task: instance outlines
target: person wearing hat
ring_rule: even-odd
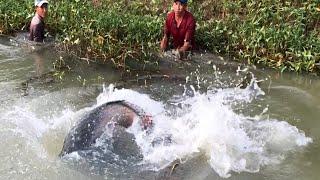
[[[168,49],[169,39],[172,35],[172,44],[173,48],[177,50],[179,54],[183,54],[187,51],[188,51],[192,50],[195,46],[195,40],[194,36],[195,34],[196,22],[194,16],[188,11],[187,10],[187,1],[189,0],[174,0],[173,5],[173,11],[167,14],[166,20],[164,24],[164,35],[161,41],[160,46],[161,50],[164,51]]]
[[[36,13],[35,14],[32,20],[30,25],[29,40],[37,42],[43,42],[43,41],[45,37],[45,30],[44,32],[45,26],[44,19],[46,16],[48,8],[48,1],[46,0],[35,0]]]

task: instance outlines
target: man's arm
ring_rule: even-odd
[[[167,49],[168,43],[168,39],[170,35],[170,32],[168,28],[168,22],[169,24],[168,19],[168,15],[164,24],[163,30],[163,34],[164,34],[162,39],[160,45],[161,50],[164,51]]]
[[[167,49],[168,43],[168,38],[166,34],[165,34],[161,41],[160,45],[161,51],[165,51]]]
[[[189,50],[191,47],[192,49],[192,45],[191,41],[194,40],[194,37],[196,25],[195,20],[192,18],[188,24],[187,27],[187,31],[185,35],[184,42],[183,46],[179,48],[178,49],[179,52],[181,52]]]
[[[34,24],[33,31],[33,35],[32,33],[33,37],[33,40],[36,42],[43,42],[44,38],[44,26],[40,23],[35,25]]]
[[[179,52],[183,52],[188,50],[192,47],[190,41],[188,41],[184,40],[184,43],[182,47],[178,48],[178,50]]]
[[[34,40],[34,31],[33,33],[34,29],[31,25],[29,35],[29,40],[32,41]]]

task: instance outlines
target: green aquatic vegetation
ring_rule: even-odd
[[[203,24],[200,28],[201,32],[200,38],[202,42],[206,42],[206,36],[202,41],[203,35],[210,34],[209,38],[217,39],[222,44],[213,47],[225,50],[231,56],[250,63],[259,63],[282,70],[286,69],[296,71],[306,71],[313,72],[319,70],[315,67],[315,63],[319,61],[319,51],[320,45],[318,40],[320,36],[319,29],[320,24],[319,19],[319,10],[316,8],[320,5],[315,1],[308,1],[304,2],[300,1],[273,1],[269,0],[267,1],[201,1],[195,5],[195,9],[202,9],[197,12],[203,20]],[[216,23],[213,27],[209,26]]]
[[[134,6],[126,6],[124,2],[101,1],[101,4],[97,7],[93,6],[92,1],[80,1],[82,2],[69,5],[63,1],[57,1],[57,7],[64,10],[52,12],[48,20],[48,25],[53,29],[58,30],[57,32],[59,41],[63,42],[63,46],[65,50],[73,52],[79,56],[92,59],[97,59],[100,61],[112,61],[116,66],[126,68],[126,61],[133,60],[140,62],[144,62],[157,47],[155,39],[158,39],[161,33],[162,19],[157,16],[153,16],[149,14],[142,15],[138,13],[134,13],[135,9]],[[51,18],[62,20],[60,21],[50,21]],[[126,8],[131,7],[132,9]]]
[[[29,22],[25,20],[32,18],[33,14],[33,10],[32,1],[23,0],[19,1],[13,0],[11,1],[1,1],[0,4],[0,34],[10,34],[19,30],[26,30],[27,26],[28,26]]]
[[[301,1],[297,0],[288,1],[262,0],[255,1],[251,0],[189,0],[189,10],[194,13],[197,20],[196,40],[199,48],[232,57],[246,63],[261,64],[282,70],[320,72],[316,65],[320,60],[320,3],[316,0]],[[142,0],[133,1],[125,0],[116,1],[112,0],[51,0],[48,17],[46,21],[48,31],[55,36],[61,47],[70,54],[74,54],[84,59],[91,59],[100,62],[111,62],[118,67],[126,69],[132,62],[140,64],[149,64],[156,63],[153,57],[157,54],[162,33],[162,26],[167,13],[171,8],[172,0],[154,0],[150,1]],[[13,33],[21,30],[26,31],[33,14],[33,1],[23,1],[13,0],[0,2],[0,33],[7,34]]]

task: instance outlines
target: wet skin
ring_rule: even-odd
[[[114,102],[109,102],[98,107],[91,112],[87,115],[74,127],[71,130],[65,139],[63,147],[60,156],[66,155],[75,151],[84,150],[91,148],[95,144],[97,139],[103,134],[108,126],[120,126],[126,128],[130,127],[135,119],[139,119],[141,127],[145,129],[151,127],[152,123],[150,117],[145,114],[142,109],[134,105],[124,101],[112,101]]]

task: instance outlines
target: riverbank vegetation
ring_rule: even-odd
[[[317,64],[320,60],[320,3],[316,0],[303,1],[299,0],[284,0],[280,1],[270,0],[261,1],[233,0],[189,0],[189,10],[194,13],[197,20],[196,40],[199,47],[213,53],[217,53],[250,63],[261,64],[282,70],[318,72]],[[113,62],[117,67],[125,68],[129,61],[136,61],[141,64],[154,63],[152,56],[157,54],[162,33],[162,26],[167,12],[171,10],[172,0],[155,0],[151,1],[141,0],[132,1],[126,0],[50,0],[48,19],[46,19],[47,28],[50,34],[55,36],[62,49],[85,59],[91,59],[103,62]],[[13,1],[0,1],[0,34],[10,34],[20,31],[27,31],[29,23],[33,15],[33,1],[11,0]]]

